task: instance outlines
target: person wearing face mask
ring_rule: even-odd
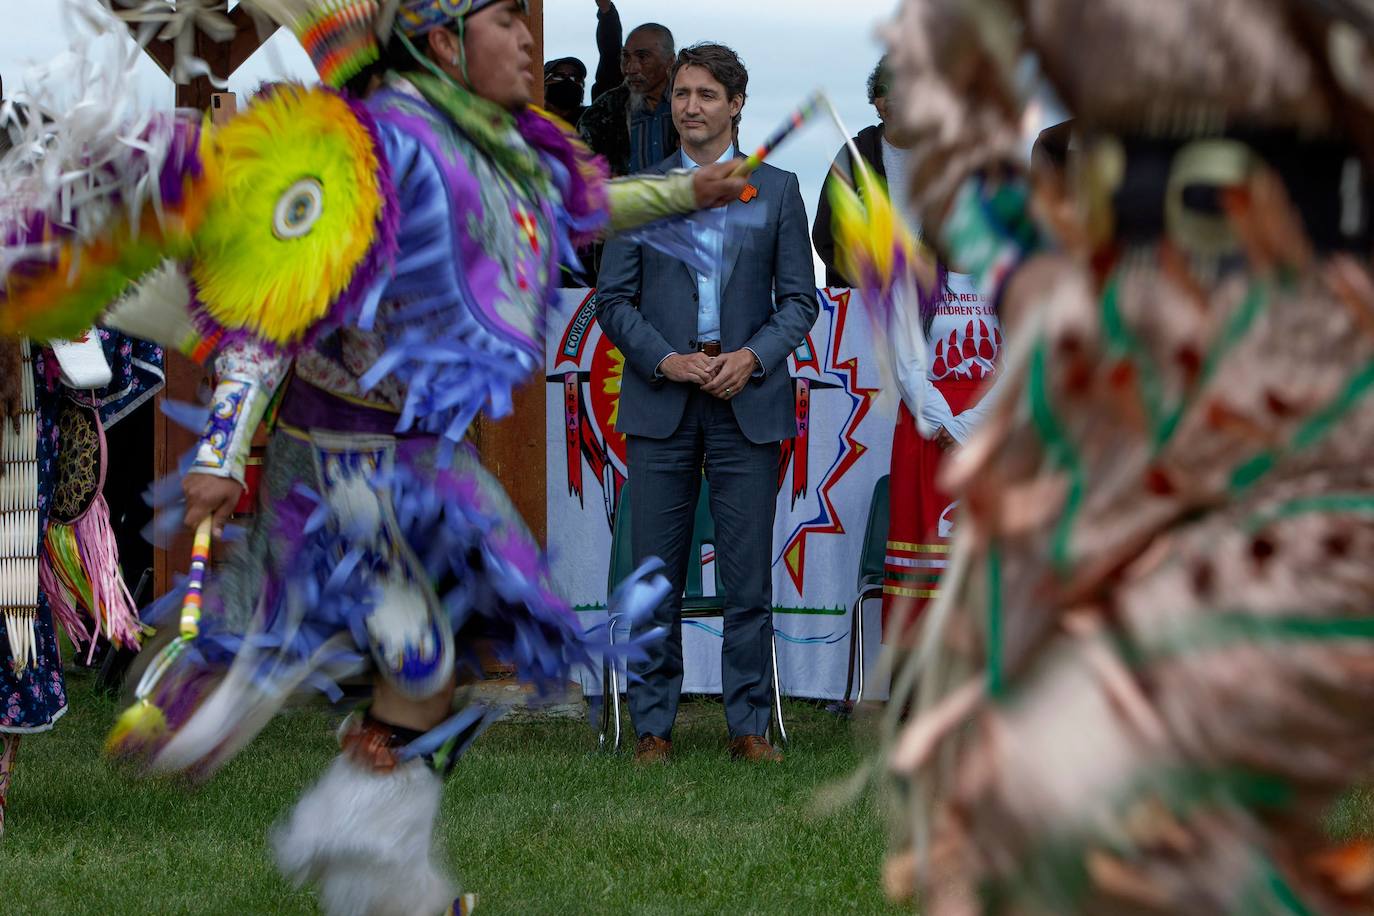
[[[585,63],[574,57],[566,57],[546,62],[544,69],[545,87],[545,108],[575,127],[588,106],[583,104],[588,73]],[[595,0],[598,8],[596,36],[599,58],[591,95],[593,102],[622,82],[621,60],[623,41],[623,31],[618,11],[611,0]]]
[[[581,60],[573,57],[566,57],[544,63],[544,108],[571,125],[576,124],[587,108],[583,103],[587,70]]]
[[[568,57],[550,61],[545,66],[545,107],[570,124],[576,126],[588,108],[583,103],[587,71],[585,65],[577,58]],[[621,63],[623,44],[623,30],[618,10],[610,0],[595,0],[598,8],[596,34],[599,58],[591,94],[593,103],[623,82]],[[578,249],[578,266],[561,268],[560,285],[566,288],[579,288],[596,285],[596,269],[600,262],[602,247],[597,243]]]

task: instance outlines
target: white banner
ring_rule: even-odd
[[[774,531],[774,618],[782,689],[789,695],[835,699],[844,695],[851,646],[849,609],[855,597],[862,546],[874,483],[888,471],[896,399],[879,399],[879,374],[869,322],[857,295],[847,290],[821,290],[817,324],[789,361],[796,384],[800,436],[785,443]],[[555,585],[592,627],[604,620],[613,515],[617,496],[626,479],[625,439],[613,429],[624,361],[596,324],[594,295],[586,290],[565,290],[563,326],[551,328],[548,340],[548,543]],[[721,620],[709,618],[684,621],[684,691],[701,693],[720,692]],[[866,605],[867,667],[871,674],[879,649],[879,603],[873,599]],[[706,594],[714,594],[714,556],[708,550],[702,558]],[[592,672],[582,685],[587,693],[600,694],[599,672]],[[882,685],[868,684],[865,696],[882,697]]]

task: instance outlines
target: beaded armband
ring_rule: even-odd
[[[254,433],[268,408],[288,362],[284,357],[267,353],[261,346],[250,342],[241,342],[222,351],[217,360],[220,379],[214,394],[209,418],[197,448],[191,472],[229,478],[245,484],[245,470]]]
[[[239,377],[228,377],[221,380],[215,391],[210,415],[198,446],[192,472],[231,478],[245,483],[245,469],[254,432],[266,410],[271,397],[256,380]]]

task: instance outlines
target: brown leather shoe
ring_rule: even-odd
[[[672,744],[669,740],[651,735],[646,735],[639,738],[636,747],[634,759],[635,763],[640,764],[666,763],[671,755]]]
[[[770,744],[764,737],[755,735],[737,737],[730,741],[729,748],[731,759],[742,760],[753,763],[781,763],[784,756]]]

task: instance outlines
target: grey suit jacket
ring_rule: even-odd
[[[760,192],[750,203],[735,201],[728,205],[720,300],[721,344],[726,353],[748,347],[757,354],[765,370],[730,401],[742,432],[756,444],[779,441],[796,436],[795,395],[786,360],[813,325],[819,312],[807,216],[795,175],[763,164],[749,180]],[[599,277],[598,320],[605,333],[627,358],[616,426],[623,434],[666,439],[678,429],[692,385],[654,377],[658,365],[668,354],[694,352],[698,309],[696,279],[686,264],[654,249],[618,239],[607,244]],[[651,170],[664,173],[681,163],[676,154]]]

